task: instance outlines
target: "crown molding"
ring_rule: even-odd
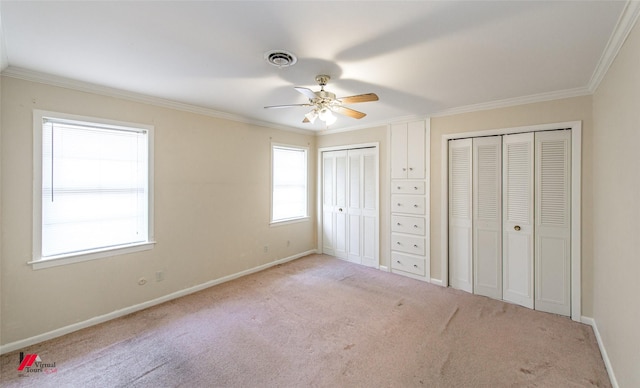
[[[429,116],[433,117],[449,116],[457,114],[468,113],[486,110],[496,109],[528,104],[562,99],[583,96],[592,94],[588,88],[584,87],[569,89],[525,96],[513,98],[498,100],[482,103],[464,106],[447,109],[435,112]]]
[[[594,93],[605,76],[607,72],[637,21],[640,14],[640,1],[634,0],[628,0],[624,9],[619,18],[615,28],[599,61],[588,85],[588,88],[591,93]]]
[[[250,119],[245,117],[223,112],[208,108],[147,95],[91,83],[34,71],[13,66],[9,66],[0,73],[3,76],[65,88],[83,92],[87,92],[105,96],[124,99],[135,102],[192,113],[264,127],[298,133],[308,135],[314,135],[314,131],[278,125],[272,123]]]

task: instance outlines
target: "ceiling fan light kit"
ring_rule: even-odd
[[[314,78],[321,88],[320,91],[315,92],[307,88],[301,87],[295,87],[295,89],[309,99],[309,103],[301,104],[267,106],[264,108],[282,108],[302,106],[312,107],[312,110],[306,114],[303,123],[314,123],[317,118],[324,122],[327,126],[333,124],[337,119],[333,113],[337,113],[357,119],[363,118],[367,114],[345,107],[344,105],[378,100],[378,96],[374,93],[361,94],[347,97],[337,98],[335,94],[324,90],[324,88],[331,78],[329,75],[320,74]]]

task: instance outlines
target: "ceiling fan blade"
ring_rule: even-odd
[[[352,109],[340,106],[336,106],[331,108],[334,112],[347,116],[357,119],[360,119],[366,116],[366,114]]]
[[[317,98],[316,94],[311,90],[307,88],[299,87],[294,87],[297,91],[304,95],[311,100]]]
[[[366,93],[368,94],[363,94],[345,97],[339,98],[340,101],[344,104],[349,104],[360,103],[364,102],[377,101],[379,100],[378,96],[374,93]]]
[[[267,106],[263,107],[266,109],[281,108],[297,107],[308,106],[312,106],[311,104],[305,103],[303,104],[297,104],[279,105]]]

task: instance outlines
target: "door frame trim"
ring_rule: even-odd
[[[441,278],[442,286],[449,287],[448,248],[448,141],[454,139],[512,134],[563,129],[571,129],[571,288],[571,319],[581,323],[581,193],[581,179],[582,121],[565,122],[497,129],[473,131],[449,134],[443,134],[441,140],[441,243]]]
[[[317,244],[316,250],[319,254],[323,254],[323,202],[322,198],[323,192],[323,153],[334,151],[345,151],[364,148],[374,148],[376,156],[376,204],[377,210],[376,235],[377,239],[376,250],[376,254],[378,261],[377,268],[380,269],[380,178],[380,142],[372,142],[370,143],[364,143],[324,147],[318,148],[317,153],[316,207]]]

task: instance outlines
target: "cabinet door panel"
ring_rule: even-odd
[[[407,178],[412,179],[425,179],[425,133],[424,122],[420,121],[408,123],[407,134]]]
[[[406,122],[401,124],[393,124],[391,127],[391,179],[407,179],[407,126]]]

